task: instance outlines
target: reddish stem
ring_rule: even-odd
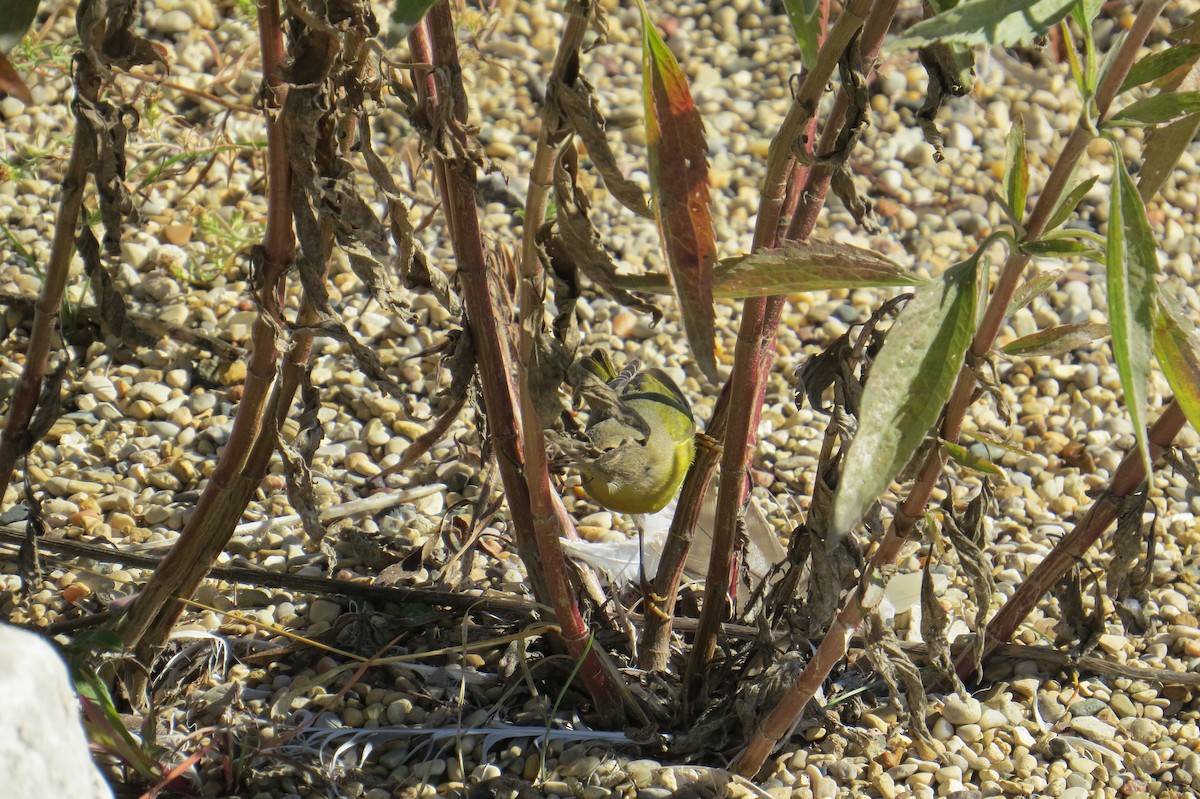
[[[192,595],[227,542],[260,481],[267,461],[260,455],[251,466],[251,455],[264,446],[273,446],[273,435],[264,435],[263,421],[275,374],[278,351],[275,342],[275,328],[264,319],[264,313],[278,313],[283,295],[283,280],[294,253],[294,236],[291,221],[291,173],[288,159],[285,122],[279,107],[284,84],[282,77],[285,57],[280,11],[277,0],[259,0],[258,9],[264,80],[269,90],[267,120],[268,208],[263,244],[262,287],[259,297],[261,312],[252,329],[252,346],[244,390],[227,445],[206,487],[179,538],[121,621],[120,633],[142,664],[148,665],[165,644],[172,628],[184,608],[178,598]],[[127,675],[133,699],[145,683],[145,672],[137,668]]]
[[[580,612],[558,536],[571,523],[549,484],[544,448],[531,452],[521,450],[521,429],[516,412],[519,400],[510,343],[506,339],[507,320],[498,314],[512,302],[505,299],[504,280],[487,264],[474,198],[475,166],[468,159],[451,160],[438,151],[434,158],[477,357],[486,413],[520,553],[534,584],[542,592],[536,598],[553,606],[564,643],[572,657],[583,660],[580,675],[603,715],[616,718],[620,707],[632,702],[619,689],[614,670],[606,664],[597,647],[590,646],[591,632]],[[467,123],[467,98],[462,85],[455,30],[448,2],[443,0],[433,5],[426,17],[434,64],[447,80],[446,87],[437,86],[428,98],[436,107],[447,103],[458,126]],[[525,409],[525,418],[537,418],[531,402]]]
[[[687,696],[697,695],[701,677],[715,652],[717,634],[729,585],[737,519],[744,501],[747,467],[755,446],[755,435],[773,356],[784,297],[752,298],[744,302],[730,383],[732,387],[731,409],[724,440],[712,549],[701,615],[685,679]],[[852,38],[859,32],[872,5],[871,0],[850,0],[828,35],[814,68],[805,77],[777,136],[771,141],[752,250],[757,251],[774,246],[781,216],[787,177],[796,161],[790,151],[815,113],[826,85]]]
[[[897,511],[885,536],[873,556],[860,581],[812,659],[784,697],[755,730],[745,750],[736,759],[733,769],[746,776],[757,773],[769,754],[794,723],[834,667],[844,659],[851,638],[866,615],[882,599],[883,574],[887,566],[895,562],[916,521],[924,511],[946,459],[941,447],[934,447],[910,493]],[[1091,139],[1091,126],[1081,124],[1073,131],[1053,169],[1026,226],[1025,240],[1035,240],[1044,231],[1044,226]],[[1102,119],[1166,0],[1149,0],[1139,10],[1137,18],[1096,95],[1097,116]],[[1029,257],[1015,247],[1004,267],[972,346],[972,353],[979,358],[990,350]],[[941,432],[942,438],[955,442],[976,385],[974,370],[969,363],[963,367],[948,404]]]

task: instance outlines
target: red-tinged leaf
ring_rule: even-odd
[[[1082,348],[1111,333],[1107,324],[1079,323],[1051,327],[1013,341],[1003,347],[1002,351],[1008,355],[1029,356],[1047,356],[1061,354]]]
[[[671,273],[675,296],[679,300],[687,336],[699,366],[709,380],[717,380],[714,340],[715,326],[712,285],[717,249],[711,215],[706,143],[702,122],[679,64],[656,31],[643,3],[639,0],[642,17],[643,45],[643,91],[649,168],[655,213]]]
[[[0,52],[0,91],[16,98],[26,105],[33,105],[33,99],[30,91],[20,76],[4,54]]]
[[[1197,340],[1194,329],[1174,300],[1164,292],[1159,291],[1153,331],[1153,341],[1156,357],[1180,407],[1194,429],[1200,430],[1200,344]]]

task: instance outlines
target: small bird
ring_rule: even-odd
[[[675,382],[660,368],[641,369],[640,361],[631,361],[618,373],[606,351],[597,349],[576,366],[583,372],[580,390],[588,404],[591,416],[584,432],[591,446],[589,456],[576,459],[584,491],[595,501],[609,510],[632,514],[648,514],[658,512],[674,499],[693,460],[695,451],[695,429],[689,403]]]

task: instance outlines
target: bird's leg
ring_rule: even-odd
[[[669,620],[662,610],[661,605],[667,600],[655,592],[652,584],[645,573],[644,556],[644,535],[645,515],[637,514],[633,517],[638,536],[639,550],[639,570],[640,586],[646,611],[657,615],[664,620]]]

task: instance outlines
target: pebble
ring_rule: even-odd
[[[952,724],[958,725],[967,724],[977,724],[982,717],[983,709],[979,701],[971,697],[961,697],[955,696],[947,701],[944,706],[942,712],[943,717]]]
[[[1116,728],[1109,724],[1093,716],[1073,717],[1070,723],[1071,729],[1096,742],[1102,742],[1112,739],[1116,734]]]
[[[340,604],[329,600],[321,599],[315,599],[310,604],[308,614],[310,622],[314,623],[323,623],[330,624],[338,618],[342,612],[342,608]]]

